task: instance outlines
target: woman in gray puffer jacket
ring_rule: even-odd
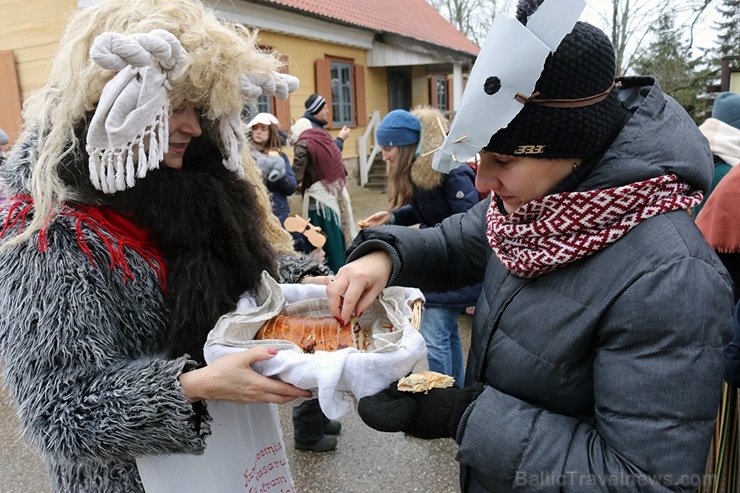
[[[453,437],[458,442],[462,492],[554,491],[691,491],[701,484],[720,396],[724,346],[731,336],[732,291],[727,272],[703,239],[686,210],[700,200],[712,177],[712,158],[706,143],[685,111],[650,78],[620,79],[614,87],[614,50],[605,35],[593,26],[578,22],[548,57],[533,91],[511,121],[493,122],[489,143],[483,142],[476,186],[492,196],[466,213],[452,216],[436,228],[417,230],[387,226],[362,231],[344,268],[329,285],[330,306],[340,319],[363,310],[386,284],[418,286],[423,289],[442,289],[484,280],[483,291],[476,306],[465,388],[434,389],[425,394],[401,393],[394,387],[359,401],[359,414],[368,425],[385,432],[401,431],[423,438]],[[524,24],[541,2],[521,2],[517,18]],[[496,90],[475,87],[475,69],[466,90],[480,89],[482,100]],[[460,111],[456,123],[472,117]],[[458,140],[454,125],[447,140]]]

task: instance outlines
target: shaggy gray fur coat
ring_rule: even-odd
[[[128,249],[124,255],[134,279],[125,281],[120,267],[109,268],[110,254],[99,236],[83,225],[82,232],[95,264],[78,245],[75,219],[59,215],[52,220],[47,230],[48,249],[40,250],[37,233],[30,241],[0,252],[0,360],[4,365],[4,383],[17,408],[24,435],[47,462],[54,492],[143,492],[135,461],[136,456],[163,454],[201,454],[209,431],[208,414],[199,413],[186,399],[177,377],[195,365],[185,357],[170,359],[163,355],[168,322],[164,297],[155,272],[140,256]],[[3,177],[13,195],[25,192],[33,156],[30,145],[18,148],[3,168]],[[305,258],[284,257],[280,268],[284,282],[293,282],[315,264]],[[18,224],[5,229],[3,240],[12,237],[19,232]],[[0,216],[0,227],[7,223],[7,205]]]

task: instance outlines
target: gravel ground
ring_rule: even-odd
[[[297,490],[306,493],[372,493],[403,492],[450,493],[458,491],[458,464],[453,460],[457,446],[452,439],[427,441],[399,434],[380,433],[364,425],[354,411],[340,419],[343,429],[338,439],[338,446],[334,451],[323,453],[296,451],[293,446],[293,430],[289,406],[280,406],[280,412],[289,462]],[[50,489],[45,469],[35,454],[19,436],[13,411],[4,392],[0,388],[0,493],[48,493]],[[378,191],[356,187],[350,190],[355,220],[363,219],[372,213],[386,208],[386,195]],[[460,318],[461,336],[466,349],[469,345],[471,316],[463,314]],[[296,199],[292,204],[297,212],[299,203]]]

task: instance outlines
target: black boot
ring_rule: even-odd
[[[342,428],[342,424],[336,420],[332,420],[325,416],[322,411],[323,425],[323,430],[325,434],[330,435],[338,435]]]
[[[299,450],[309,450],[319,452],[329,451],[334,449],[337,444],[336,438],[326,435],[324,431],[324,416],[319,405],[318,399],[313,399],[304,402],[293,409],[293,417],[295,448]]]

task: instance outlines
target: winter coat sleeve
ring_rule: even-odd
[[[120,268],[108,268],[109,258],[94,250],[95,266],[77,244],[74,227],[60,228],[53,224],[47,231],[48,249],[41,253],[35,237],[26,243],[8,248],[0,254],[0,355],[5,367],[5,384],[18,409],[19,418],[29,439],[44,455],[89,460],[124,460],[151,454],[202,453],[209,430],[207,423],[200,423],[201,416],[187,400],[177,378],[195,365],[185,357],[170,360],[162,356],[163,340],[166,333],[162,293],[153,271],[141,258],[132,254],[127,258],[133,279],[124,280]]]
[[[452,213],[461,213],[465,212],[479,202],[480,198],[479,194],[475,186],[475,172],[469,165],[463,164],[449,173],[443,184],[445,196]]]
[[[394,261],[394,268],[389,284],[395,285],[419,287],[426,291],[443,291],[476,284],[482,281],[491,250],[484,235],[480,234],[480,228],[485,228],[485,214],[490,198],[478,203],[466,213],[453,215],[442,222],[441,227],[420,229],[401,226],[382,226],[361,230],[348,250],[348,262],[377,249],[386,250]],[[451,248],[455,249],[459,254],[449,254]],[[429,269],[428,265],[434,265],[436,269]]]
[[[405,205],[391,211],[394,217],[394,222],[393,224],[401,226],[410,226],[414,225],[419,224],[419,219],[414,209],[411,205]]]
[[[306,139],[299,139],[294,146],[294,157],[292,165],[292,168],[297,184],[298,191],[302,193],[306,185],[304,182],[305,175],[311,158],[308,149]]]
[[[284,153],[280,153],[280,157],[284,168],[280,178],[273,181],[265,181],[266,185],[269,191],[274,193],[276,192],[286,196],[292,195],[297,190],[297,181],[288,158]]]

